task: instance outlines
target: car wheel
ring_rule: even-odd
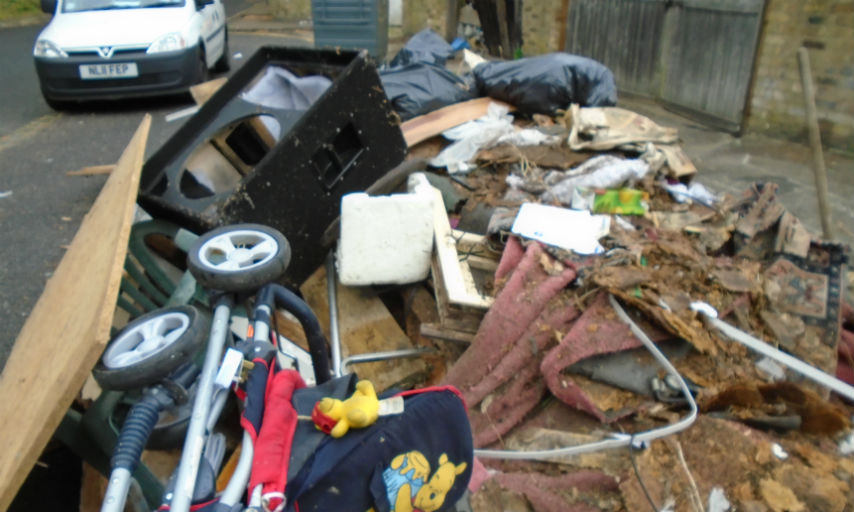
[[[93,370],[93,376],[104,389],[125,390],[140,389],[160,381],[184,363],[190,360],[207,339],[210,323],[208,316],[192,306],[177,306],[153,311],[141,316],[129,324],[110,342],[97,366]]]
[[[215,229],[200,237],[188,253],[188,268],[197,281],[207,288],[231,292],[241,292],[254,290],[281,277],[284,273],[290,261],[291,253],[289,244],[284,236],[273,228],[256,224],[239,224]]]
[[[228,31],[226,27],[225,32],[225,36],[222,55],[216,62],[213,70],[219,73],[224,73],[230,70],[229,52],[228,37]]]
[[[200,51],[200,58],[198,64],[198,66],[195,83],[201,83],[206,82],[209,78],[209,71],[207,65],[206,56],[203,47]]]

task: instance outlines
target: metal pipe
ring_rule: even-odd
[[[700,312],[705,320],[728,337],[767,357],[816,382],[828,388],[849,399],[854,400],[854,387],[794,357],[789,355],[717,318],[713,313],[714,309],[704,303],[692,303],[692,309]]]
[[[525,460],[547,460],[554,457],[561,456],[576,455],[600,450],[642,445],[654,440],[675,434],[689,427],[696,419],[698,412],[698,407],[685,381],[674,367],[649,338],[631,319],[625,312],[613,296],[609,294],[609,301],[620,319],[627,324],[632,332],[644,345],[664,368],[679,381],[680,388],[689,403],[690,413],[677,422],[667,426],[635,434],[612,433],[610,439],[605,439],[589,443],[548,450],[517,451],[513,450],[474,450],[475,455],[480,457]]]
[[[251,492],[249,499],[249,508],[255,508],[260,509],[262,504],[262,495],[261,493],[262,489],[262,485],[260,484],[255,487]]]
[[[206,431],[212,431],[218,420],[224,408],[229,396],[230,388],[222,388],[218,387],[212,399],[212,406],[206,424]]]
[[[411,349],[404,349],[392,351],[386,351],[361,354],[347,357],[342,361],[341,366],[344,375],[349,373],[348,365],[356,364],[403,358],[418,356],[428,352],[432,352],[434,349],[426,348],[415,348]]]
[[[258,304],[255,310],[257,319],[254,324],[253,333],[253,341],[257,343],[269,343],[270,337],[270,323],[273,315],[272,306],[271,304]]]
[[[246,490],[251,472],[254,450],[251,437],[248,432],[244,431],[239,459],[232,476],[223,493],[219,502],[225,505],[232,506],[241,501]]]
[[[101,512],[119,512],[123,511],[132,480],[131,472],[125,468],[117,468],[112,470],[104,499],[102,503]]]
[[[170,508],[171,512],[189,512],[195,484],[207,432],[206,427],[212,403],[212,396],[215,385],[214,381],[218,366],[222,357],[228,330],[228,323],[231,311],[231,298],[224,296],[217,303],[215,310],[206,354],[195,399],[176,479],[174,494]]]
[[[342,369],[341,346],[339,327],[337,300],[337,277],[334,259],[334,250],[330,250],[326,260],[326,271],[327,283],[328,303],[330,323],[330,346],[333,374],[335,378],[342,376]]]

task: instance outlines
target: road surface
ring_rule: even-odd
[[[88,166],[115,163],[146,113],[152,114],[153,120],[146,151],[148,157],[165,142],[183,121],[167,123],[164,116],[192,105],[189,95],[114,103],[90,104],[72,111],[54,112],[41,99],[31,55],[33,43],[42,26],[0,27],[0,65],[4,78],[0,84],[0,235],[0,313],[5,328],[0,333],[0,369],[4,366],[18,333],[86,213],[106,180],[106,176],[72,177],[65,172]],[[40,464],[31,473],[11,510],[78,510],[81,462],[65,448],[46,450]],[[261,45],[305,45],[305,41],[282,34],[264,35],[233,31],[229,34],[233,71]],[[252,4],[250,0],[225,0],[229,17]],[[54,339],[42,340],[48,344],[71,343],[58,330]],[[24,403],[27,397],[14,397]]]

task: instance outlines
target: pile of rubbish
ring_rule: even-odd
[[[209,289],[228,290],[249,305],[248,289],[259,289],[253,321],[226,319],[236,344],[268,350],[268,361],[236,353],[221,389],[258,378],[276,381],[254,398],[276,404],[292,436],[308,417],[322,430],[313,405],[328,391],[356,410],[398,393],[400,406],[429,408],[431,392],[457,412],[456,389],[467,407],[455,418],[472,429],[450,427],[439,414],[407,419],[407,429],[430,441],[455,440],[453,453],[429,445],[365,469],[378,510],[448,510],[465,490],[457,509],[527,511],[844,511],[853,509],[854,312],[843,290],[849,249],[814,237],[777,199],[775,183],[755,183],[737,197],[717,195],[682,149],[677,131],[617,105],[616,86],[608,68],[587,58],[559,53],[507,62],[488,62],[466,54],[468,74],[454,73],[456,49],[429,30],[416,36],[388,65],[375,72],[360,53],[262,49],[143,168],[140,202],[152,215],[203,235],[202,253],[189,263]],[[336,459],[336,472],[320,464],[309,451],[271,442],[277,459],[255,457],[276,485],[251,477],[277,510],[290,510],[289,492],[299,492],[306,503],[333,503],[337,498],[314,483],[357,478],[334,442],[363,446],[360,457],[378,457],[387,434],[404,444],[380,413],[369,421],[351,421],[327,439],[308,422],[314,449]],[[252,238],[290,252],[251,286],[216,269],[255,263],[242,240]],[[269,428],[242,391],[243,454]],[[218,463],[238,473],[245,464],[233,436],[220,442]],[[182,298],[198,307],[239,309],[239,303],[192,290]],[[271,369],[288,357],[315,370],[287,382]],[[363,382],[327,386],[297,403],[306,387],[355,372]],[[279,464],[289,458],[309,467],[293,479]],[[239,222],[270,225],[283,233],[254,228],[210,229]],[[237,503],[244,498],[245,484],[224,492]],[[324,338],[331,340],[332,373],[325,367]],[[285,344],[303,355],[271,356]],[[212,408],[229,418],[224,396]],[[252,114],[263,114],[263,124],[245,121]],[[171,263],[185,271],[173,247]],[[212,247],[226,254],[205,259]],[[281,297],[290,307],[276,310]]]
[[[492,285],[494,300],[462,356],[448,364],[442,383],[457,386],[466,398],[476,447],[489,449],[481,475],[485,482],[472,497],[486,509],[509,500],[525,510],[636,510],[651,502],[656,510],[730,510],[728,503],[739,510],[846,510],[851,504],[852,323],[854,312],[844,300],[842,277],[848,258],[845,247],[816,240],[776,199],[774,183],[756,183],[740,197],[718,197],[693,179],[673,134],[636,115],[614,108],[572,108],[565,117],[526,122],[560,141],[523,146],[501,142],[477,153],[457,192],[468,198],[459,216],[460,225],[478,210],[491,209],[485,234],[501,256]],[[650,445],[643,434],[678,422],[694,400],[699,414],[690,428]],[[629,318],[665,354],[683,380],[666,371],[616,309],[614,298],[630,311]],[[644,129],[618,134],[614,123],[585,124],[585,119],[633,116]],[[623,436],[625,450],[602,450],[600,446]],[[746,347],[742,337],[761,343],[761,353]],[[588,442],[594,451],[572,452]],[[500,461],[527,457],[538,462]],[[672,166],[668,153],[681,155]],[[805,376],[804,363],[817,372]]]
[[[678,133],[636,113],[610,106],[583,106],[590,96],[577,96],[565,110],[529,106],[521,96],[526,86],[508,79],[504,88],[487,93],[516,107],[517,117],[495,102],[485,116],[442,133],[447,143],[425,142],[409,151],[445,171],[443,198],[457,229],[485,235],[481,250],[499,257],[495,271],[484,287],[492,301],[487,309],[460,308],[475,329],[460,356],[447,358],[439,384],[456,386],[466,398],[479,462],[471,485],[473,510],[704,510],[848,510],[852,505],[852,366],[854,313],[842,290],[849,248],[815,239],[777,199],[775,183],[756,183],[738,197],[722,197],[700,184],[696,169],[680,147]],[[428,330],[437,349],[452,339],[461,319],[450,316],[445,333]],[[669,372],[645,345],[644,336],[653,342],[675,369]],[[476,66],[477,83],[498,74]],[[484,254],[460,251],[460,261]]]

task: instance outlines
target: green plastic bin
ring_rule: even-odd
[[[385,58],[388,42],[388,0],[312,0],[312,15],[316,48],[338,47],[348,49],[366,49],[379,62]]]

